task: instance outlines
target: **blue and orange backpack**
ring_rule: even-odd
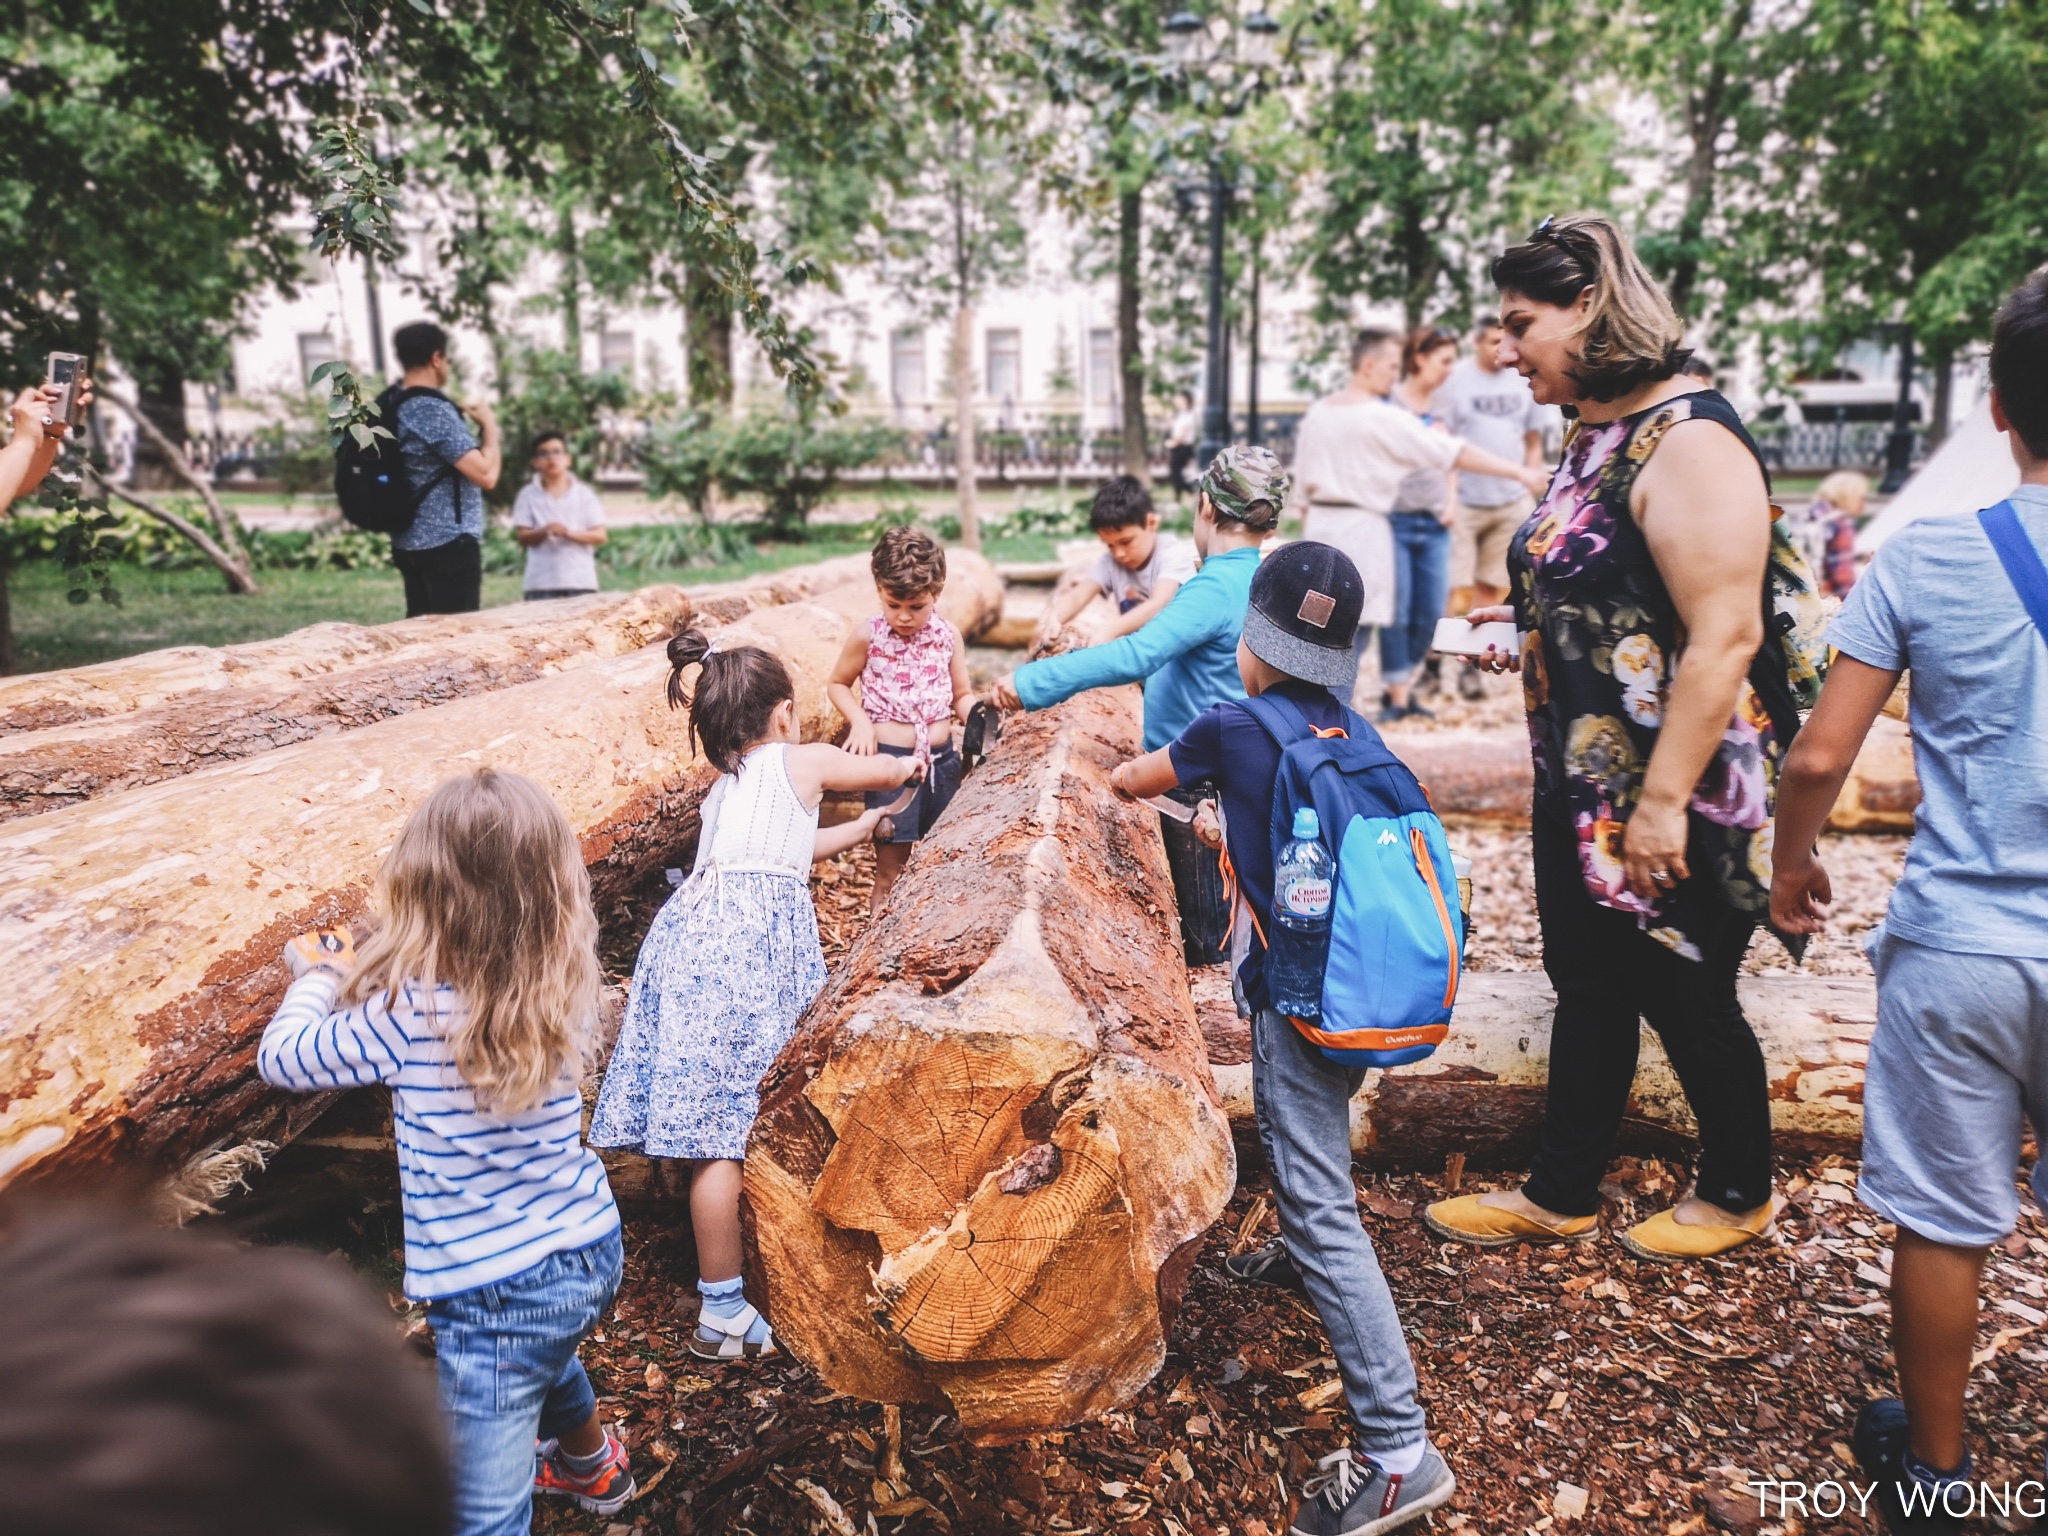
[[[1319,1022],[1291,1021],[1330,1058],[1349,1066],[1389,1068],[1425,1059],[1446,1037],[1463,967],[1465,928],[1445,829],[1412,771],[1395,756],[1372,726],[1346,708],[1342,728],[1326,733],[1313,728],[1295,704],[1272,694],[1239,702],[1282,749],[1269,830],[1274,861],[1291,838],[1296,808],[1312,805],[1336,868]]]

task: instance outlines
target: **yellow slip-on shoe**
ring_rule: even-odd
[[[1619,1240],[1626,1250],[1640,1258],[1657,1262],[1672,1262],[1715,1257],[1775,1234],[1774,1219],[1781,1206],[1775,1197],[1746,1215],[1738,1226],[1678,1224],[1672,1208],[1661,1211],[1620,1235]]]
[[[1598,1237],[1599,1229],[1597,1216],[1571,1219],[1554,1228],[1512,1211],[1481,1204],[1479,1195],[1466,1195],[1434,1203],[1425,1209],[1424,1220],[1429,1229],[1444,1239],[1480,1246],[1503,1246],[1526,1242],[1584,1242]]]

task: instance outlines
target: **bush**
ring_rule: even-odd
[[[530,478],[528,450],[533,436],[544,429],[562,432],[569,446],[577,473],[589,480],[595,475],[605,416],[626,410],[635,402],[628,382],[617,373],[584,373],[576,360],[559,351],[521,347],[507,356],[507,379],[501,380],[497,408],[503,439],[504,467],[496,487],[485,496],[490,505],[508,509]]]
[[[763,412],[735,421],[714,420],[695,413],[652,430],[642,452],[649,494],[678,496],[703,517],[714,485],[728,497],[758,496],[771,537],[792,538],[802,529],[811,511],[836,491],[846,471],[880,462],[900,447],[901,433],[886,424],[821,418],[810,413]]]
[[[665,568],[704,568],[740,563],[757,553],[748,530],[738,525],[702,522],[668,521],[613,530],[607,543],[598,549],[598,560],[625,572]]]

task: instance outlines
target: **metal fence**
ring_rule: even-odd
[[[1777,472],[1787,474],[1826,474],[1842,468],[1882,473],[1893,428],[1889,422],[1834,421],[1797,423],[1767,422],[1752,423],[1750,428],[1767,463]],[[1925,430],[1914,428],[1911,462],[1918,463],[1925,452]]]

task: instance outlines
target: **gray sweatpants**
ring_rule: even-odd
[[[2021,1115],[2031,1118],[2037,1136],[2048,1135],[2048,960],[1945,951],[1878,930],[1869,948],[1878,982],[1878,1021],[1865,1074],[1863,1161],[1857,1194],[1866,1206],[1928,1240],[1960,1247],[1988,1247],[2013,1229],[2019,1208],[2015,1180],[2024,1128]],[[2035,1200],[2048,1209],[2048,1157],[2033,1172]]]
[[[1268,1161],[1281,1232],[1328,1335],[1365,1453],[1392,1451],[1415,1445],[1426,1433],[1414,1367],[1391,1293],[1359,1214],[1350,1156],[1349,1103],[1364,1074],[1330,1060],[1278,1013],[1267,1009],[1253,1017],[1253,1081],[1257,1126]]]

